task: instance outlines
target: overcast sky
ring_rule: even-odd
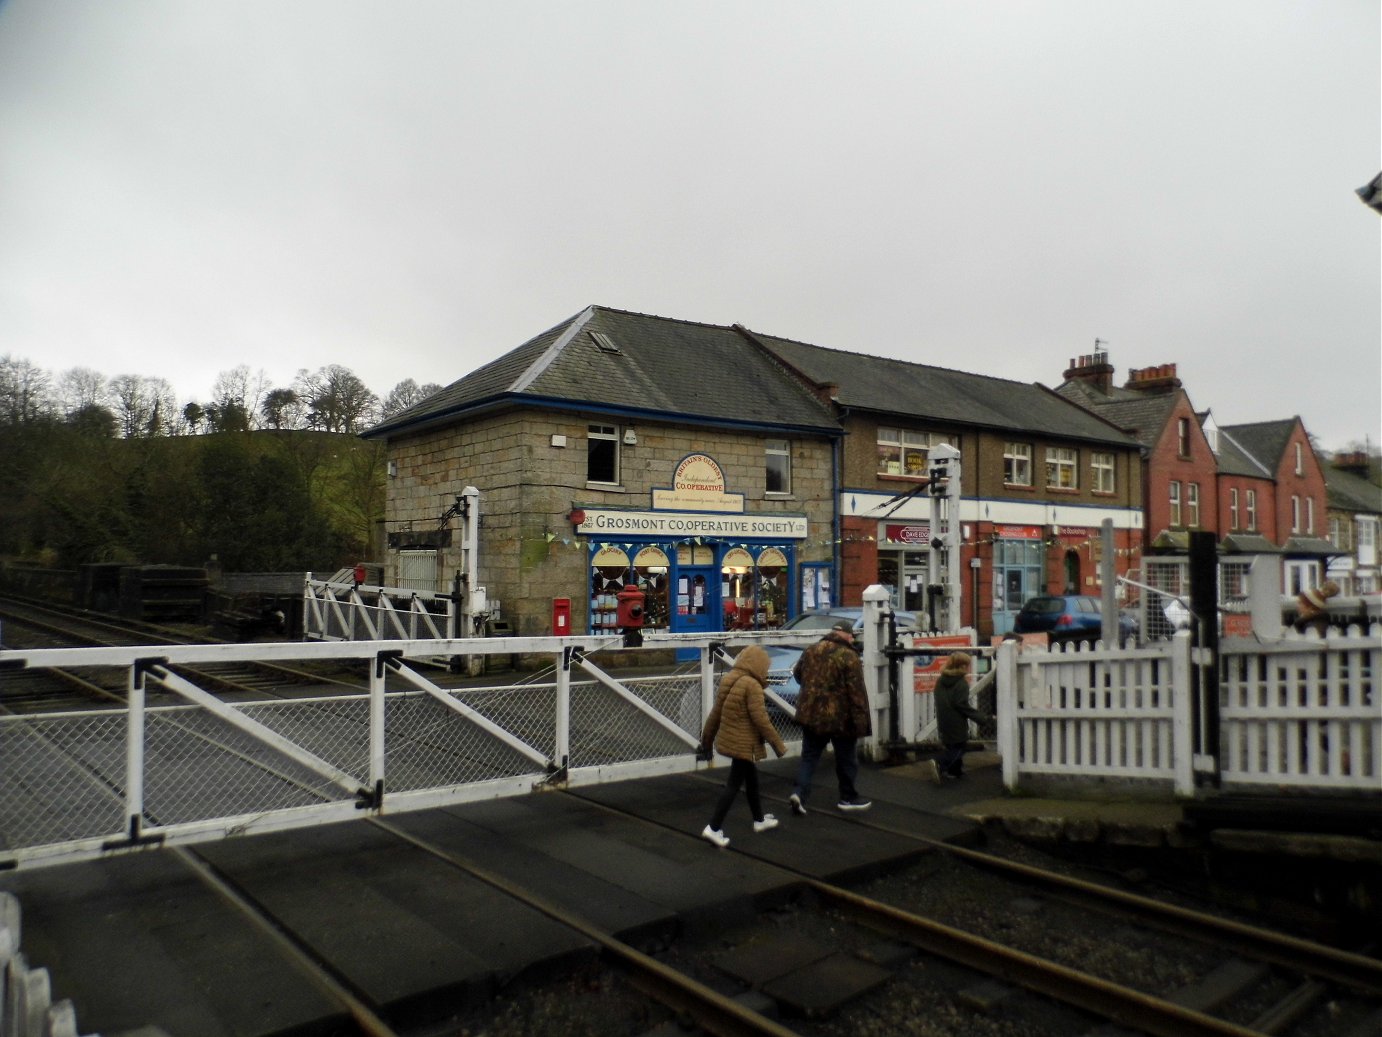
[[[592,303],[706,323],[733,324],[826,346],[1057,386],[1069,361],[1104,340],[1121,384],[1130,368],[1176,362],[1194,404],[1224,425],[1299,416],[1327,448],[1382,435],[1382,220],[1353,193],[1382,169],[1382,37],[1377,0],[1094,0],[841,2],[528,0],[237,0],[0,0],[0,351],[59,373],[75,366],[168,378],[181,398],[208,401],[216,374],[242,364],[285,386],[299,369],[345,364],[382,397],[402,378],[447,384]]]

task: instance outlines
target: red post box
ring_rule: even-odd
[[[567,636],[571,634],[571,598],[554,598],[552,604],[552,628],[554,636]]]

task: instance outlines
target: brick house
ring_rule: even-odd
[[[1042,386],[914,363],[841,351],[746,331],[798,374],[815,393],[832,400],[844,431],[840,516],[843,600],[855,602],[865,586],[877,582],[893,588],[896,606],[921,613],[928,609],[927,586],[943,582],[928,570],[930,499],[926,492],[929,452],[940,442],[959,448],[962,464],[960,617],[982,635],[1006,633],[1025,599],[1043,593],[1100,593],[1103,519],[1114,522],[1115,571],[1120,575],[1135,567],[1142,548],[1142,463],[1138,441]]]
[[[1172,363],[1132,370],[1124,386],[1113,385],[1114,369],[1103,352],[1072,359],[1057,393],[1136,437],[1144,449],[1146,518],[1149,553],[1184,554],[1192,530],[1213,531],[1226,553],[1282,553],[1285,563],[1283,593],[1292,594],[1323,581],[1324,564],[1334,548],[1322,537],[1326,503],[1323,473],[1300,418],[1232,426],[1218,426],[1209,412],[1196,413]]]
[[[1353,451],[1336,455],[1331,465],[1325,469],[1329,539],[1339,553],[1331,558],[1326,576],[1338,583],[1344,596],[1376,594],[1382,587],[1379,565],[1379,542],[1382,538],[1382,487],[1371,478],[1371,460],[1365,452]]]
[[[467,485],[479,489],[481,520],[475,581],[501,609],[503,620],[519,635],[551,634],[554,599],[570,600],[572,631],[613,631],[616,593],[632,584],[646,592],[649,627],[675,631],[778,625],[803,604],[830,603],[835,569],[835,461],[842,430],[833,413],[772,357],[733,329],[591,306],[364,433],[386,442],[388,478],[383,556],[388,584],[444,591],[461,564],[460,547],[443,515]]]

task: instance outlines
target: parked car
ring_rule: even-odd
[[[1013,630],[1017,633],[1047,633],[1052,642],[1075,641],[1094,642],[1100,639],[1102,632],[1102,605],[1100,597],[1085,595],[1042,595],[1027,600],[1015,618]],[[1138,623],[1136,617],[1128,612],[1120,611],[1118,618],[1119,641],[1136,640]]]
[[[765,645],[769,658],[769,688],[790,703],[794,703],[800,688],[792,670],[804,650],[801,646],[783,646]],[[822,636],[841,619],[853,621],[856,639],[861,637],[864,610],[860,607],[841,607],[826,609],[805,610],[782,627],[785,632],[819,631]],[[916,626],[917,619],[914,613],[895,611],[897,630],[909,630]]]

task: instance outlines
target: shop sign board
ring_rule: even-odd
[[[697,536],[787,539],[806,539],[808,523],[805,516],[773,514],[751,515],[713,515],[688,512],[639,511],[582,509],[582,520],[575,526],[575,534],[597,537],[633,536],[678,539]]]
[[[672,488],[653,488],[651,501],[653,509],[664,510],[686,509],[714,512],[743,512],[744,495],[727,493],[723,471],[713,457],[700,453],[693,453],[681,459],[674,470]]]
[[[1034,526],[1003,524],[995,524],[994,529],[994,536],[1004,539],[1033,539],[1038,540],[1043,538],[1042,526]]]
[[[916,635],[911,640],[913,649],[923,649],[932,645],[936,650],[933,654],[914,657],[914,693],[924,694],[933,692],[941,672],[950,654],[955,651],[963,651],[971,648],[971,641],[968,635],[949,634],[951,635]]]
[[[921,546],[928,546],[930,539],[930,524],[886,524],[885,529],[885,536],[888,542],[910,545]]]

